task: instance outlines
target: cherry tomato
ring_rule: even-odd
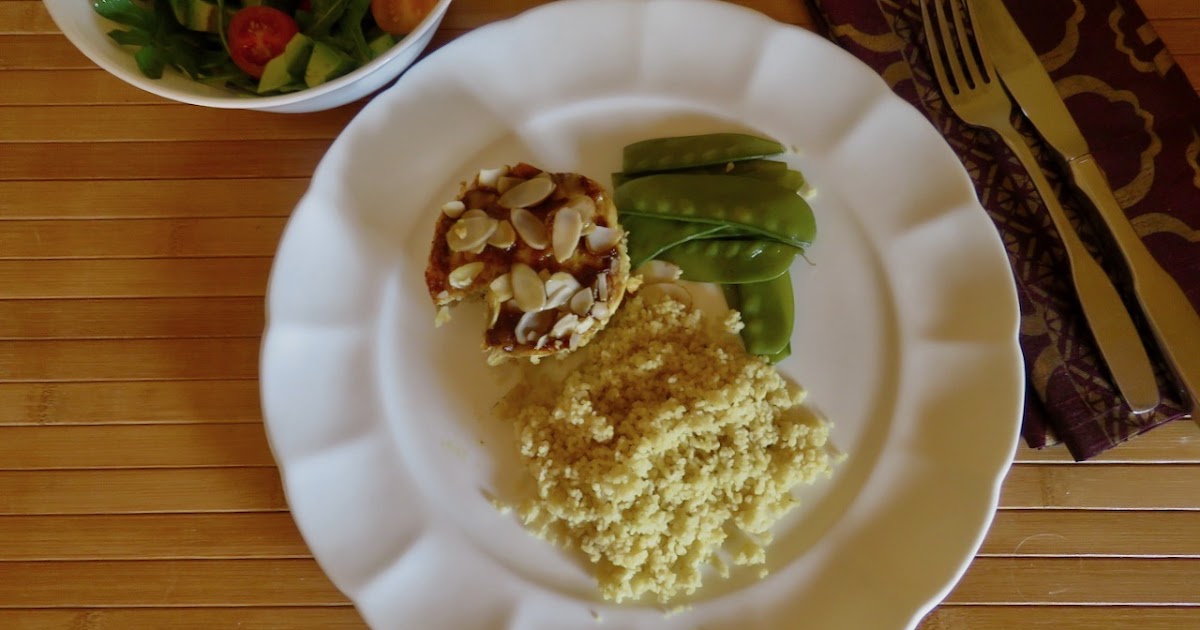
[[[378,26],[386,32],[395,35],[404,35],[415,29],[420,23],[432,10],[437,3],[437,0],[371,0],[371,12]]]
[[[263,5],[245,7],[237,12],[230,21],[227,36],[231,56],[236,65],[252,77],[260,78],[268,61],[282,54],[287,44],[299,31],[297,24],[293,18],[280,10]]]

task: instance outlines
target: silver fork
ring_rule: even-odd
[[[1066,249],[1077,296],[1100,351],[1122,396],[1134,412],[1148,412],[1159,403],[1159,392],[1148,356],[1131,318],[1110,279],[1085,248],[1024,139],[1011,124],[1012,103],[999,82],[995,70],[981,41],[972,38],[966,27],[960,0],[920,0],[925,31],[936,76],[946,101],[958,116],[969,125],[994,129],[1015,154],[1027,171],[1049,211],[1053,223]],[[932,2],[937,21],[931,20],[930,6]],[[951,5],[949,16],[944,8],[947,3]]]

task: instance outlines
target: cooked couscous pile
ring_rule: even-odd
[[[797,503],[790,490],[831,472],[832,458],[826,448],[829,427],[799,409],[805,392],[787,384],[765,360],[746,354],[736,334],[742,323],[733,310],[723,322],[668,299],[652,305],[635,297],[615,316],[607,329],[582,351],[581,363],[562,380],[527,379],[502,400],[498,412],[515,423],[524,463],[537,485],[538,496],[516,507],[529,529],[557,544],[582,551],[594,563],[603,597],[617,602],[649,595],[663,603],[700,587],[706,564],[728,575],[718,551],[724,548],[733,564],[763,564],[771,526]]]

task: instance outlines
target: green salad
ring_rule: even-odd
[[[284,94],[315,87],[355,70],[390,49],[401,37],[380,28],[371,14],[371,0],[94,0],[93,7],[100,15],[125,27],[107,33],[115,42],[133,49],[138,67],[147,78],[159,79],[168,66],[197,81],[257,95]]]

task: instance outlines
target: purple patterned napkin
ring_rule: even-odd
[[[808,0],[832,40],[875,69],[895,91],[926,115],[961,159],[1004,242],[1016,280],[1022,317],[1020,338],[1029,384],[1023,434],[1028,445],[1039,448],[1062,441],[1077,461],[1087,459],[1156,426],[1186,415],[1153,347],[1151,356],[1157,360],[1163,403],[1149,414],[1134,415],[1120,398],[1099,355],[1075,299],[1063,249],[1041,201],[1022,167],[994,133],[959,122],[941,96],[926,53],[919,0]],[[1051,75],[1128,216],[1154,256],[1181,284],[1194,306],[1200,306],[1200,100],[1134,0],[1004,0]],[[1038,140],[1033,147],[1069,212],[1085,219],[1079,231],[1103,253],[1103,233],[1089,228],[1091,211],[1072,190],[1049,149]],[[1031,140],[1037,138],[1031,125],[1021,119],[1017,127]]]

